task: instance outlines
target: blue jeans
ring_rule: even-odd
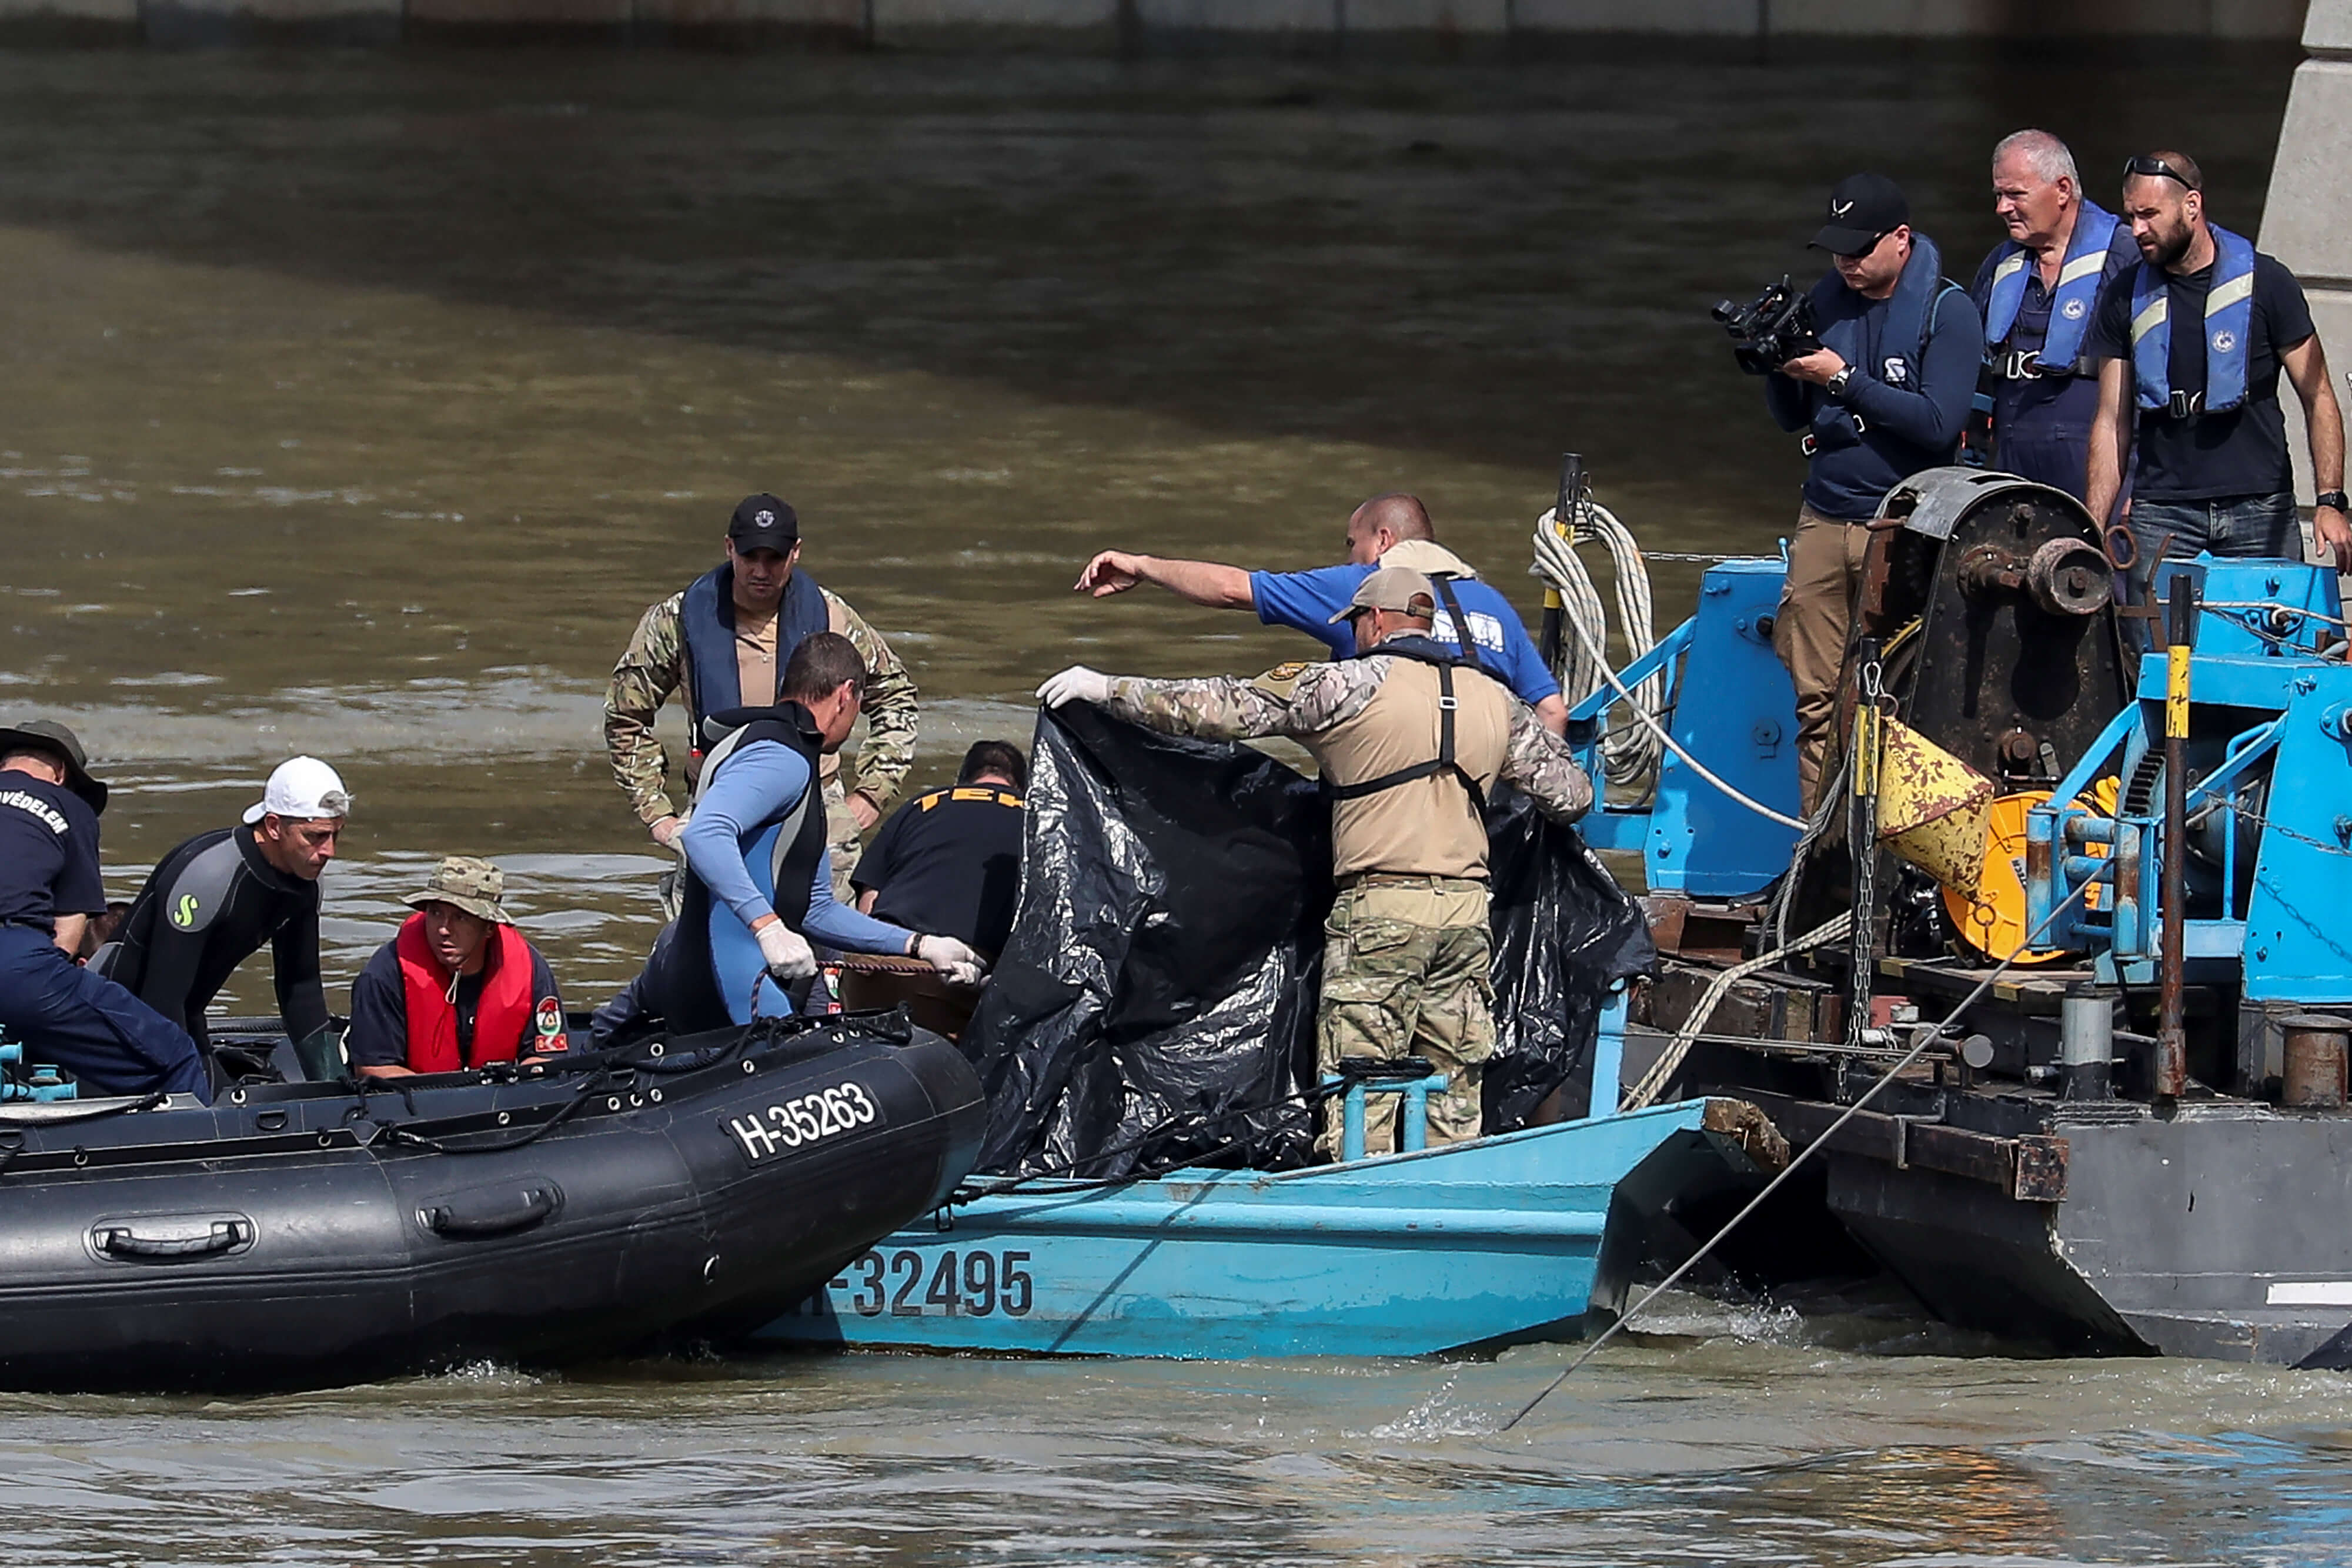
[[[2302,560],[2304,554],[2297,511],[2291,491],[2266,495],[2200,500],[2133,500],[2128,524],[2137,552],[2128,574],[2133,602],[2147,604],[2152,576],[2159,559],[2186,559],[2207,551],[2217,557],[2261,558]],[[2153,622],[2141,622],[2151,646],[2161,640]]]
[[[2201,500],[2170,501],[2135,498],[2128,523],[2138,550],[2133,571],[2136,581],[2144,586],[2158,556],[2185,559],[2206,551],[2217,556],[2303,559],[2297,509],[2291,491],[2267,495]]]
[[[73,963],[42,930],[21,925],[0,926],[0,1024],[24,1044],[26,1061],[52,1063],[71,1072],[85,1094],[106,1095],[184,1091],[210,1103],[210,1078],[194,1043],[184,1031],[121,986]]]

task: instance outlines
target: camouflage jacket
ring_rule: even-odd
[[[1120,717],[1168,733],[1235,741],[1279,735],[1305,742],[1359,714],[1370,702],[1391,665],[1387,658],[1362,658],[1327,663],[1285,664],[1254,679],[1228,676],[1185,680],[1114,677],[1106,709]],[[1540,811],[1557,821],[1571,821],[1591,808],[1594,791],[1566,743],[1545,728],[1528,705],[1507,691],[1511,726],[1500,778],[1530,797]]]
[[[604,728],[614,774],[642,821],[650,823],[677,811],[667,789],[668,758],[653,727],[661,705],[684,684],[686,661],[681,616],[683,591],[651,606],[642,617],[627,648],[614,669],[605,702]],[[885,639],[837,596],[824,589],[831,629],[851,639],[869,669],[865,706],[869,733],[855,761],[855,781],[847,788],[868,796],[878,809],[887,807],[897,794],[912,763],[917,727],[917,690],[909,675]]]

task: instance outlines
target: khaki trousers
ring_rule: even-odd
[[[1802,816],[1810,818],[1817,804],[1828,759],[1836,754],[1836,725],[1842,675],[1869,536],[1867,526],[1829,518],[1803,506],[1790,547],[1788,572],[1772,633],[1775,652],[1790,674],[1795,690],[1796,739]]]

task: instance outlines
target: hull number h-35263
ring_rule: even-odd
[[[730,1118],[721,1125],[739,1142],[748,1160],[755,1165],[782,1154],[876,1123],[879,1116],[878,1105],[860,1083],[849,1082],[767,1107],[763,1112]]]

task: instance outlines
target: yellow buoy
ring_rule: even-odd
[[[1890,716],[1880,720],[1878,827],[1880,842],[1900,858],[1926,871],[1951,894],[1957,893],[1966,904],[1976,899],[1986,860],[1987,810],[1995,791],[1991,782],[1968,765]]]

